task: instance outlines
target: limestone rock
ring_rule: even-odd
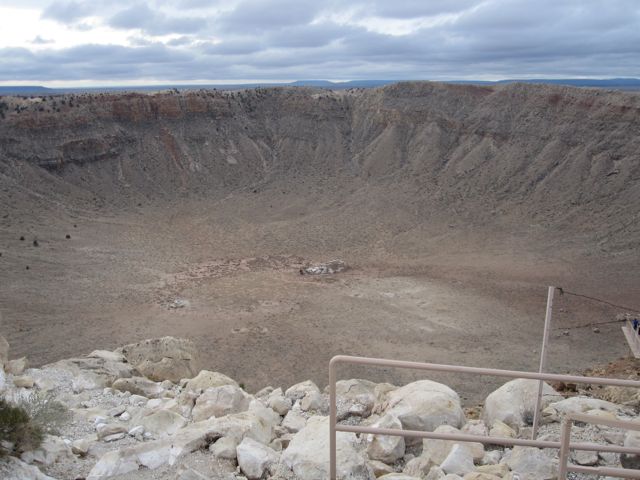
[[[99,424],[96,429],[97,433],[97,438],[101,440],[111,436],[116,435],[122,433],[127,433],[128,431],[127,426],[117,423],[119,424]]]
[[[143,428],[148,432],[151,432],[155,437],[160,438],[173,435],[187,424],[187,420],[177,413],[167,410],[160,410],[143,418],[140,423]]]
[[[300,406],[301,410],[306,412],[311,411],[316,412],[320,412],[328,410],[328,405],[320,392],[311,391],[307,392],[300,402]]]
[[[455,444],[445,459],[440,466],[445,473],[450,474],[464,475],[473,471],[474,469],[473,457],[469,449],[460,444]]]
[[[370,468],[373,472],[375,477],[378,478],[383,475],[391,473],[396,473],[392,467],[388,465],[383,462],[375,460],[369,460],[368,464]]]
[[[499,420],[494,420],[491,426],[490,430],[489,435],[493,437],[504,438],[515,438],[517,435],[516,431],[509,426],[503,422]]]
[[[232,385],[225,385],[218,387],[208,388],[204,393],[197,398],[195,405],[192,411],[192,416],[194,421],[204,420],[213,417],[221,417],[229,414],[242,412],[247,410],[251,401],[251,397],[239,387]]]
[[[149,339],[121,347],[118,351],[144,376],[155,381],[170,380],[175,383],[179,382],[182,378],[192,378],[199,370],[199,360],[197,350],[193,342],[187,339],[171,337],[161,337],[163,338]]]
[[[401,387],[388,393],[384,411],[391,414],[399,419],[404,429],[411,430],[434,431],[439,425],[451,425],[455,427],[461,427],[465,422],[465,416],[460,404],[460,400],[458,394],[445,385],[428,380],[421,380]]]
[[[282,455],[282,461],[297,477],[307,480],[324,480],[328,479],[329,459],[329,417],[314,416],[309,419],[306,426],[295,435]],[[337,478],[341,480],[371,480],[375,478],[367,463],[364,455],[357,447],[357,439],[354,433],[338,432],[337,437]]]
[[[620,456],[620,462],[624,468],[640,469],[640,455],[634,455],[624,454]],[[640,432],[630,430],[626,432],[623,445],[626,447],[632,447],[640,449]]]
[[[309,380],[296,384],[287,389],[285,393],[285,396],[295,402],[297,400],[301,400],[307,393],[312,392],[320,393],[319,389],[315,383]]]
[[[248,479],[260,479],[267,469],[278,461],[279,457],[278,453],[266,446],[250,438],[244,438],[236,449],[238,465]]]
[[[532,447],[525,447],[515,446],[512,451],[507,453],[503,458],[502,462],[507,464],[513,473],[524,475],[528,475],[535,479],[544,480],[551,480],[556,478],[558,467],[558,460],[548,457],[542,450]]]
[[[41,465],[48,466],[63,459],[70,459],[74,457],[70,447],[59,437],[51,435],[47,435],[38,449],[22,453],[21,460],[29,464],[36,463]]]
[[[469,473],[464,475],[463,480],[499,480],[503,477],[495,475],[487,473],[477,472],[471,472]]]
[[[134,395],[138,395],[152,399],[160,397],[164,391],[160,384],[143,377],[133,377],[129,378],[120,378],[114,381],[111,388],[124,392],[129,392]]]
[[[380,477],[378,477],[379,479],[390,480],[420,480],[420,477],[411,476],[404,473],[390,473],[384,475]]]
[[[550,404],[549,407],[564,415],[571,413],[584,413],[593,410],[600,410],[605,412],[616,413],[620,412],[623,408],[620,406],[604,400],[582,396],[575,396],[556,402]]]
[[[489,465],[482,465],[476,467],[476,471],[482,473],[494,475],[500,477],[504,477],[509,471],[509,467],[505,464],[496,464]]]
[[[487,425],[492,425],[495,420],[500,420],[516,430],[532,423],[539,385],[539,381],[527,379],[516,379],[506,383],[493,392],[486,398],[483,413],[483,419]],[[546,408],[550,403],[562,400],[562,396],[549,385],[544,382],[541,408]]]
[[[405,442],[403,437],[399,436],[375,435],[370,434],[366,436],[367,448],[367,453],[370,459],[377,460],[390,464],[403,457],[405,453]],[[389,414],[387,414],[374,423],[371,427],[378,428],[384,428],[402,430],[402,423],[396,418]]]
[[[233,460],[236,459],[237,455],[236,447],[238,446],[238,441],[231,437],[223,437],[219,439],[213,444],[209,446],[209,450],[215,457],[220,458]]]
[[[47,376],[49,371],[63,370],[70,373],[73,378],[72,388],[74,392],[79,392],[111,386],[112,382],[119,378],[127,378],[131,377],[136,373],[134,368],[129,363],[111,361],[100,358],[79,357],[62,360],[51,364],[45,365],[42,369],[42,375]]]
[[[110,351],[104,350],[95,350],[86,356],[89,358],[99,358],[108,361],[108,362],[123,363],[127,361],[125,357],[121,353],[117,352]]]
[[[344,403],[344,407],[347,413],[364,417],[368,417],[371,413],[376,401],[376,384],[367,380],[354,379],[342,380],[336,383],[336,398]]]
[[[15,457],[8,456],[0,459],[0,477],[4,480],[55,480],[55,479],[44,474],[35,466],[26,463]]]
[[[154,469],[166,464],[173,465],[187,454],[199,449],[206,447],[211,438],[228,436],[235,439],[239,442],[244,438],[248,437],[264,444],[270,442],[272,435],[272,427],[267,420],[256,407],[256,411],[250,411],[190,424],[176,432],[174,436],[168,438],[146,442],[134,446],[108,452],[101,457],[88,475],[87,480],[99,480],[113,476],[126,474],[141,468]]]
[[[22,375],[28,367],[28,360],[26,357],[22,357],[18,359],[10,360],[6,366],[7,373],[14,375]]]
[[[422,455],[408,461],[405,465],[403,472],[408,475],[420,478],[422,478],[426,476],[436,464],[426,455]]]
[[[90,448],[96,443],[97,439],[97,435],[93,435],[88,437],[78,439],[73,441],[71,445],[71,449],[74,454],[82,457],[86,456],[89,452]]]
[[[292,406],[292,400],[284,396],[281,389],[277,389],[272,392],[268,395],[267,401],[267,405],[275,411],[280,415],[285,416]]]
[[[423,439],[423,454],[426,455],[439,465],[443,463],[455,445],[461,443],[451,440]],[[483,443],[465,443],[464,444],[471,454],[474,460],[479,460],[483,458],[485,452]],[[461,434],[460,430],[457,429],[448,425],[442,425],[435,429],[434,432],[448,434]]]
[[[17,376],[13,378],[13,382],[16,387],[21,388],[33,388],[34,384],[34,379],[30,376],[25,375],[23,376]]]
[[[201,370],[195,377],[187,381],[184,386],[184,390],[189,391],[203,391],[215,387],[219,387],[227,385],[238,386],[237,382],[229,377],[221,373],[205,370]]]
[[[299,431],[306,426],[307,420],[299,411],[295,409],[291,409],[286,415],[283,420],[281,425],[288,431],[294,433]]]

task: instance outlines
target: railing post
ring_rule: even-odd
[[[329,366],[329,377],[330,399],[330,420],[329,418],[330,426],[330,480],[336,480],[337,475],[336,454],[336,434],[337,412],[336,389],[336,364],[335,359],[331,359]]]
[[[562,420],[561,429],[561,445],[559,453],[559,463],[558,480],[566,480],[566,478],[568,467],[568,459],[570,451],[569,447],[571,427],[573,422],[569,416],[567,416]]]
[[[551,319],[552,315],[553,299],[555,290],[555,286],[549,286],[546,311],[542,345],[539,369],[539,373],[543,373],[546,367],[547,352],[547,348],[549,337]],[[540,379],[534,414],[532,434],[532,439],[536,439],[537,437],[543,390],[544,382]]]

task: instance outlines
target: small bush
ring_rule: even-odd
[[[70,420],[71,416],[71,412],[50,393],[44,393],[32,392],[21,405],[31,417],[32,421],[42,431],[47,434],[58,435],[63,424]]]
[[[0,399],[0,455],[15,453],[37,449],[40,445],[44,435],[43,431],[33,420],[26,409],[20,406],[11,405],[3,399]]]

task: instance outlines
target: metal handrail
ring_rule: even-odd
[[[623,429],[640,431],[640,424],[636,422],[608,419],[593,415],[570,413],[565,416],[562,422],[561,429],[561,444],[559,456],[560,462],[558,477],[564,480],[568,471],[580,473],[589,473],[604,476],[613,476],[636,479],[640,478],[640,470],[634,469],[624,469],[608,467],[591,467],[568,464],[569,450],[572,449],[583,450],[576,444],[570,444],[570,434],[573,423],[577,421],[581,422],[608,426]]]
[[[449,434],[408,430],[402,430],[342,425],[337,425],[336,372],[337,365],[341,363],[374,366],[405,368],[417,370],[475,374],[511,378],[521,378],[545,381],[560,381],[564,382],[640,388],[640,381],[595,377],[529,372],[416,362],[339,355],[332,358],[329,365],[330,411],[330,480],[336,480],[336,435],[337,431],[345,432],[379,434],[394,436],[425,438],[510,446],[516,445],[543,448],[562,448],[562,442],[556,442],[458,434]],[[575,444],[568,443],[570,448],[581,450],[636,454],[640,456],[640,448],[624,447],[613,445],[601,445],[585,443]]]

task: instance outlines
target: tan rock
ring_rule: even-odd
[[[171,337],[163,337],[154,339],[149,339],[136,343],[127,345],[118,349],[117,353],[121,353],[141,374],[150,379],[156,381],[170,380],[175,383],[179,382],[182,378],[192,378],[199,370],[199,359],[196,347],[192,341],[187,339]]]
[[[22,357],[18,359],[10,360],[5,367],[7,372],[13,375],[22,375],[28,367],[28,360],[26,357]]]
[[[184,390],[189,391],[203,391],[209,389],[207,388],[220,387],[226,385],[232,385],[238,387],[237,382],[229,377],[221,373],[205,370],[201,370],[195,377],[187,381],[184,386]]]
[[[30,376],[17,376],[12,379],[14,380],[13,381],[15,386],[21,388],[33,388],[34,384],[34,379]]]

